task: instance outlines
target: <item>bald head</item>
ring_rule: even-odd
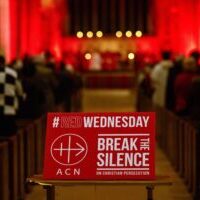
[[[185,58],[183,62],[183,69],[186,71],[195,71],[197,69],[196,60],[192,57],[188,57],[190,58]]]

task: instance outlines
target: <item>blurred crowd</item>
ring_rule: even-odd
[[[71,111],[72,95],[78,91],[82,86],[82,81],[81,77],[70,64],[61,60],[56,62],[53,55],[48,51],[40,55],[32,57],[27,55],[21,60],[15,60],[8,64],[3,56],[0,56],[0,132],[0,136],[8,136],[16,132],[16,119],[35,119],[48,112],[59,111],[63,111],[67,112]],[[200,120],[200,68],[199,63],[200,53],[194,50],[188,57],[180,56],[172,59],[170,52],[166,51],[162,53],[162,59],[155,64],[148,64],[140,71],[138,77],[140,89],[144,94],[151,98],[154,104],[167,109],[186,119],[196,120]],[[100,58],[96,56],[96,60],[93,66],[95,69],[99,69]]]
[[[73,94],[82,87],[82,81],[78,73],[71,70],[63,61],[55,62],[53,55],[49,52],[45,52],[44,54],[33,57],[27,55],[21,60],[15,60],[8,64],[3,56],[0,56],[0,136],[9,136],[16,133],[17,128],[16,124],[16,120],[21,119],[35,119],[48,112],[60,111],[71,112],[72,96]]]
[[[153,65],[146,65],[141,71],[139,75],[139,85],[142,92],[150,98],[151,98],[154,104],[158,106],[163,107],[175,113],[179,116],[185,119],[196,121],[200,120],[200,83],[200,68],[199,63],[200,53],[197,51],[192,51],[188,57],[183,56],[179,56],[174,59],[171,58],[171,53],[167,51],[162,53],[162,59],[157,63]]]

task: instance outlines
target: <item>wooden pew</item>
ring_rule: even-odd
[[[17,136],[15,135],[8,138],[2,137],[0,139],[2,141],[6,141],[8,144],[8,153],[9,157],[8,161],[9,177],[9,199],[12,200],[18,200],[18,143]]]
[[[3,200],[9,200],[9,170],[9,164],[8,147],[8,143],[6,142],[0,142],[0,199]]]
[[[17,134],[18,146],[18,193],[19,199],[24,199],[25,193],[25,183],[26,179],[25,174],[25,153],[24,149],[25,141],[25,133],[23,129],[19,130]]]
[[[27,127],[29,124],[33,123],[33,120],[31,119],[18,119],[16,122],[17,126],[19,129]]]
[[[197,138],[197,134],[198,134],[196,130],[194,129],[193,128],[191,137],[192,141],[192,188],[191,193],[192,191],[193,196],[195,196],[195,194],[197,187],[197,175],[198,171],[197,164],[197,158],[199,162],[199,155],[196,150],[197,149],[197,145],[196,145],[199,140]]]
[[[178,132],[179,138],[179,173],[182,178],[184,175],[184,162],[185,164],[184,157],[185,159],[184,154],[184,126],[185,128],[184,123],[184,121],[179,121],[179,134]]]
[[[185,181],[186,184],[188,184],[189,172],[189,152],[190,154],[189,149],[189,144],[190,146],[189,141],[188,128],[188,124],[186,123],[185,122],[183,131],[184,137],[184,150],[183,148],[184,152],[184,172],[183,177]]]
[[[173,125],[172,124],[173,134],[173,144],[174,152],[172,152],[173,154],[173,165],[176,171],[178,171],[178,168],[179,164],[178,166],[179,156],[179,146],[178,131],[179,121],[177,117],[175,116],[173,116],[173,121],[172,119]],[[170,114],[173,115],[173,113]]]
[[[24,131],[25,131],[24,139],[25,143],[24,143],[25,161],[25,177],[29,177],[35,174],[36,170],[37,172],[35,164],[36,162],[35,160],[37,156],[36,154],[35,145],[35,128],[34,124],[29,124],[28,127],[26,127]]]
[[[20,128],[16,135],[9,137],[0,137],[0,186],[1,184],[0,191],[0,200],[19,200],[24,199],[25,195],[25,184],[26,178],[31,176],[37,173],[41,173],[43,166],[43,156],[45,143],[46,123],[46,115],[34,121],[32,120],[19,120],[17,123],[19,128]]]
[[[159,145],[169,159],[172,164],[174,168],[180,175],[185,183],[187,187],[189,192],[191,192],[195,200],[200,199],[200,172],[199,174],[200,166],[200,157],[199,159],[200,151],[199,145],[200,143],[200,134],[197,128],[195,128],[194,123],[182,119],[166,109],[146,103],[150,99],[144,96],[140,95],[138,101],[139,103],[138,108],[140,109],[139,111],[156,111],[157,127],[157,140]]]
[[[36,159],[36,164],[35,162],[36,166],[35,166],[36,168],[36,173],[38,174],[42,173],[43,167],[44,154],[45,140],[45,133],[44,126],[43,122],[44,124],[43,118],[41,118],[39,119],[34,122],[35,130],[36,134],[35,132],[35,148],[37,156]]]
[[[196,200],[200,199],[200,170],[199,172],[200,166],[200,157],[199,159],[200,151],[200,133],[199,129],[200,131],[199,127],[196,135],[196,144],[195,142],[196,146],[195,144],[196,152],[196,157],[195,161],[196,159],[196,164],[195,177],[196,177],[194,181],[195,181],[195,185],[194,189],[195,189],[194,195],[193,195],[195,200]],[[200,126],[199,122],[197,126],[198,127]]]
[[[187,139],[188,137],[188,145],[189,143],[188,150],[188,161],[187,165],[188,171],[188,175],[187,182],[189,191],[194,194],[194,192],[196,189],[196,184],[195,186],[196,178],[196,159],[198,159],[196,153],[196,141],[197,143],[196,136],[196,131],[193,127],[189,126],[188,125],[187,135],[188,133]]]

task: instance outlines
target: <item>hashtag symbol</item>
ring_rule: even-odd
[[[53,119],[53,123],[52,124],[53,128],[57,128],[59,126],[59,122],[60,118],[58,117],[54,117]]]

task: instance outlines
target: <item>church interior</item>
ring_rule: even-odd
[[[141,200],[145,199],[152,200],[200,200],[200,160],[199,156],[200,102],[200,0],[0,0],[0,200],[63,200],[67,199],[78,200]],[[29,184],[27,180],[31,177],[43,173],[44,165],[45,142],[47,127],[47,113],[109,113],[154,112],[156,116],[155,135],[155,175],[170,178],[170,184],[162,184],[155,180],[155,187],[152,195],[143,185],[113,184],[108,185],[94,184],[58,186],[54,192],[48,191],[44,184]]]

